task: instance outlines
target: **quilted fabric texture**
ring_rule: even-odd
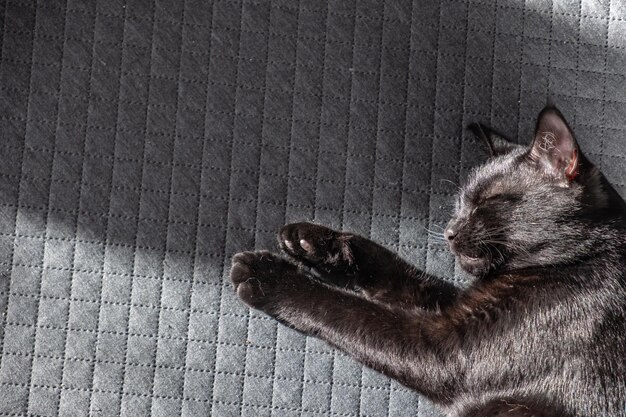
[[[405,388],[363,367],[317,340],[296,333],[237,303],[228,280],[231,255],[240,250],[276,247],[274,233],[286,222],[309,220],[373,237],[435,275],[467,283],[450,255],[426,230],[439,231],[446,222],[456,186],[484,154],[462,128],[471,121],[486,122],[521,142],[529,140],[535,116],[550,97],[568,117],[586,153],[626,195],[626,3],[622,0],[212,0],[5,0],[0,3],[1,40],[0,83],[0,416],[439,416],[431,404]]]

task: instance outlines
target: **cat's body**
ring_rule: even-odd
[[[456,212],[444,235],[463,268],[479,277],[466,289],[457,288],[440,279],[425,275],[386,249],[362,237],[306,223],[288,225],[279,233],[279,242],[290,261],[268,252],[247,252],[234,256],[231,277],[241,300],[302,332],[324,339],[369,366],[428,396],[450,416],[487,417],[626,416],[626,212],[624,202],[579,150],[566,123],[556,109],[548,108],[541,113],[533,145],[527,149],[505,143],[491,133],[484,135],[496,157],[474,172],[459,196]]]

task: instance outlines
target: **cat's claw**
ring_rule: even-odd
[[[307,266],[328,269],[344,269],[352,264],[353,260],[352,252],[349,242],[351,235],[341,233],[325,227],[309,223],[295,223],[284,226],[279,232],[278,237],[279,245],[286,254]]]
[[[296,272],[297,267],[279,256],[266,251],[257,251],[255,252],[244,252],[236,254],[232,259],[232,265],[230,273],[230,277],[238,297],[245,303],[250,306],[270,313],[280,292],[281,281],[288,280],[288,276]]]

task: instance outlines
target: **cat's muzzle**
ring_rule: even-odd
[[[467,244],[467,237],[463,231],[464,223],[454,218],[448,224],[444,232],[444,236],[448,244],[449,249],[457,258],[461,267],[467,272],[473,275],[482,275],[486,273],[491,266],[492,261],[488,251],[475,247],[469,247]]]

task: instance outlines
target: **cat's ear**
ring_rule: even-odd
[[[530,149],[529,155],[530,159],[534,161],[548,174],[559,179],[570,181],[574,180],[578,176],[579,172],[580,155],[578,145],[571,130],[568,125],[563,116],[557,108],[552,106],[548,106],[542,110],[538,117],[533,142]]]
[[[489,151],[491,156],[496,156],[505,154],[520,146],[510,141],[500,134],[488,127],[479,123],[472,123],[466,127],[470,131],[478,138],[482,140],[486,145]]]

